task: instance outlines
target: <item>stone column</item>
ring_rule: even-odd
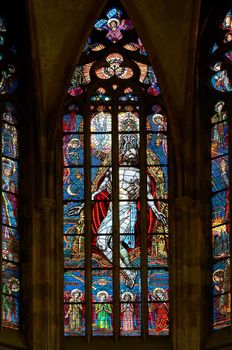
[[[202,285],[202,272],[201,268],[202,250],[202,233],[201,224],[199,221],[197,213],[197,203],[191,198],[187,196],[185,197],[180,197],[175,200],[173,212],[173,227],[170,232],[171,256],[171,279],[173,282],[173,287],[171,284],[171,293],[170,297],[173,301],[172,319],[173,321],[172,327],[173,337],[173,350],[199,350],[202,348],[201,339],[201,323]]]
[[[31,347],[34,350],[46,350],[59,349],[61,336],[59,332],[62,328],[60,324],[62,320],[60,309],[60,305],[59,291],[61,290],[61,286],[59,286],[60,280],[58,275],[59,271],[58,246],[60,244],[56,236],[55,227],[55,203],[53,199],[47,198],[41,198],[37,203],[33,223],[34,233],[33,231],[32,246],[32,260],[31,264],[32,272],[32,277],[33,293],[31,303],[32,301],[32,323],[33,325],[31,341],[32,342]]]

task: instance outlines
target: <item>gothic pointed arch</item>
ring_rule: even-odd
[[[167,114],[163,99],[163,95],[147,53],[133,23],[120,4],[112,1],[102,12],[85,44],[80,58],[75,68],[68,88],[63,119],[63,214],[64,252],[64,335],[70,337],[102,337],[109,336],[130,337],[167,336],[169,332],[169,285],[168,262],[168,139]]]

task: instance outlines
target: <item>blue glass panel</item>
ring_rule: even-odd
[[[210,54],[213,54],[218,48],[217,42],[216,44],[215,42],[213,46],[212,46],[210,50]]]
[[[65,204],[63,209],[64,211],[63,216],[64,214],[64,234],[70,235],[71,234],[75,234],[73,235],[80,234],[84,234],[84,203],[82,202],[67,202],[69,203]]]
[[[100,269],[102,270],[92,270],[92,302],[100,302],[98,303],[112,302],[113,300],[113,272],[110,268],[110,270],[104,270]]]
[[[97,102],[101,101],[106,102],[110,101],[113,99],[108,95],[104,94],[100,94],[99,92],[99,94],[91,96],[91,101],[96,101],[94,102],[98,101]]]
[[[211,161],[211,172],[212,190],[213,192],[228,188],[229,186],[229,171],[228,160],[228,156],[225,155],[225,156],[217,158]]]
[[[69,270],[64,273],[64,302],[71,302],[80,303],[85,301],[85,272],[82,270]]]
[[[131,298],[134,302],[138,302],[141,301],[141,280],[140,271],[137,269],[125,268],[120,270],[120,299],[122,302],[126,302],[125,298],[126,293],[131,293]]]
[[[65,135],[63,138],[63,162],[64,166],[78,166],[83,165],[84,161],[84,136],[82,135],[73,134],[71,135]]]
[[[229,195],[228,191],[223,191],[217,194],[212,197],[212,226],[217,226],[226,222],[229,220]]]
[[[168,150],[167,135],[168,134],[160,132],[162,133],[147,134],[147,161],[148,165],[160,165],[158,164],[166,165],[168,162],[168,158],[167,160],[168,154]]]
[[[83,268],[85,264],[84,245],[84,237],[80,235],[76,236],[72,235],[70,236],[65,235],[64,238],[64,264],[65,268]]]
[[[66,200],[83,200],[84,198],[84,169],[82,168],[64,168],[63,175],[63,199]]]
[[[3,123],[2,128],[2,152],[4,156],[13,158],[17,158],[18,156],[18,132],[15,126],[5,123]]]
[[[148,301],[156,301],[160,302],[167,301],[169,297],[168,298],[168,294],[169,284],[168,286],[169,278],[168,270],[158,269],[154,270],[149,270],[148,273]]]
[[[139,101],[139,99],[136,95],[129,93],[119,96],[119,101],[124,102],[135,102]]]
[[[19,167],[18,162],[4,157],[2,157],[2,189],[5,191],[14,193],[18,193],[19,177]]]
[[[212,86],[218,91],[223,92],[225,92],[232,91],[232,89],[230,81],[228,77],[228,74],[226,70],[219,70],[217,73],[212,76],[211,81]]]

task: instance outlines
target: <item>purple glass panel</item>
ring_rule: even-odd
[[[135,303],[131,302],[132,298],[129,292],[125,295],[124,300],[126,301],[120,305],[120,335],[123,336],[140,336],[141,334],[141,306],[139,303]]]
[[[18,212],[18,199],[13,195],[8,193],[2,192],[2,223],[13,227],[17,227],[18,223],[18,218],[17,220]]]

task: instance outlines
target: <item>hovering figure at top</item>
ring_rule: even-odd
[[[134,28],[134,26],[131,20],[127,19],[120,19],[122,15],[122,11],[121,11],[115,7],[107,11],[106,15],[108,19],[101,19],[97,21],[94,27],[98,30],[107,30],[108,32],[106,36],[107,38],[108,39],[114,43],[122,39],[123,37],[122,30],[130,30]]]

